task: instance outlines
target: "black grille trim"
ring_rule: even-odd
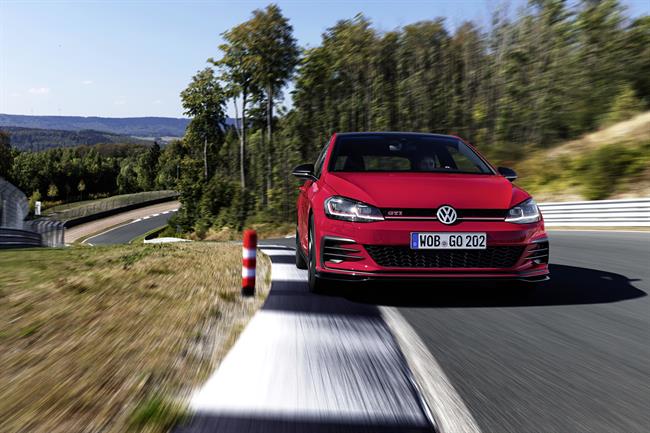
[[[549,241],[544,241],[535,243],[533,248],[527,253],[525,258],[533,261],[539,264],[544,263],[549,263]]]
[[[410,268],[509,268],[514,267],[521,257],[525,246],[490,246],[483,250],[414,250],[407,246],[395,246],[363,245],[371,258],[379,265],[383,267]]]
[[[357,261],[365,259],[360,255],[361,251],[361,247],[351,240],[324,237],[322,248],[322,258],[323,262],[331,261],[329,262],[339,263],[345,261]]]
[[[386,219],[424,219],[433,220],[437,219],[436,214],[438,208],[382,208],[381,211],[383,215]],[[496,209],[456,209],[458,219],[468,219],[477,220],[481,219],[490,220],[501,220],[505,219],[508,210]]]

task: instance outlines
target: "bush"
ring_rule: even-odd
[[[626,120],[645,110],[644,104],[636,95],[633,89],[630,85],[626,85],[621,90],[612,103],[608,113],[604,117],[601,126],[608,126],[624,120]]]
[[[645,143],[641,145],[632,147],[616,144],[603,146],[583,157],[576,159],[577,175],[583,185],[583,193],[587,199],[596,200],[606,198],[614,192],[621,178],[636,175],[646,168],[649,160],[648,153],[650,149],[650,143]]]

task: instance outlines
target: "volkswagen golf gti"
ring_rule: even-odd
[[[335,134],[321,152],[314,164],[303,164],[293,170],[293,175],[304,180],[297,202],[296,267],[308,270],[310,290],[319,292],[332,280],[417,279],[489,279],[518,281],[530,285],[548,278],[549,243],[541,213],[530,195],[512,183],[516,178],[515,171],[502,167],[496,169],[472,146],[456,136],[419,133],[343,133]]]

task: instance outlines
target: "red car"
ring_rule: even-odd
[[[304,180],[297,202],[296,267],[308,270],[310,290],[319,291],[329,280],[416,279],[505,279],[533,283],[548,279],[549,244],[541,214],[535,202],[528,193],[511,183],[517,178],[513,170],[501,167],[496,169],[469,144],[454,136],[418,133],[343,133],[335,134],[321,152],[315,164],[304,164],[295,168],[292,174]]]

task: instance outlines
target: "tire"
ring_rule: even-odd
[[[316,274],[316,255],[314,243],[314,230],[313,217],[310,217],[309,226],[308,255],[308,281],[309,291],[313,293],[323,293],[326,289],[326,281],[320,278]]]
[[[308,265],[303,252],[300,244],[298,231],[296,228],[296,247],[295,260],[295,264],[298,269],[303,269],[303,270],[308,268]]]

